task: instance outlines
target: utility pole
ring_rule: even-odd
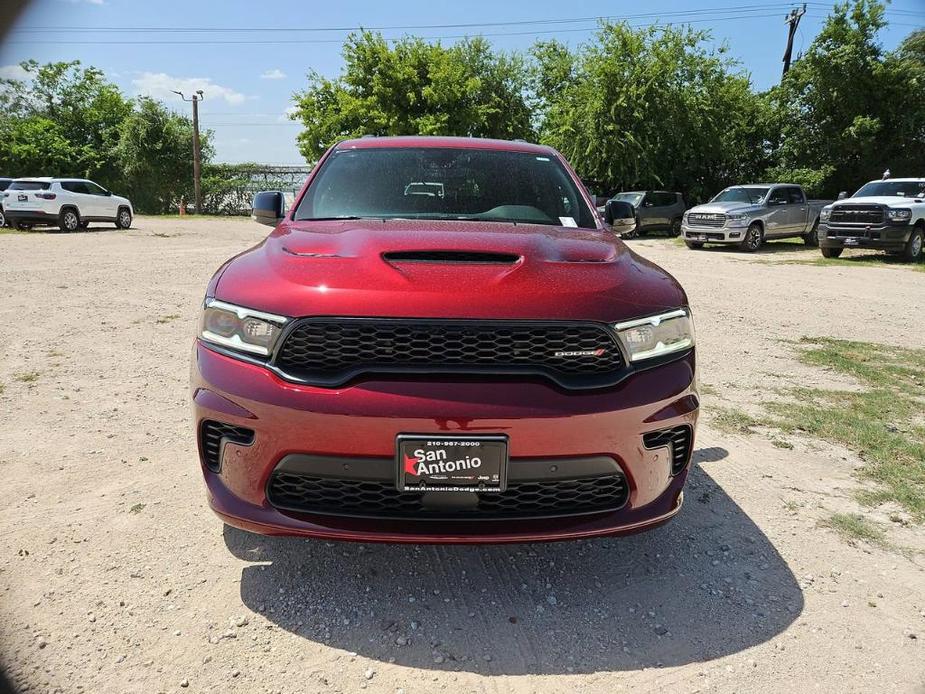
[[[183,101],[192,102],[193,136],[193,168],[194,188],[195,208],[196,214],[201,214],[202,209],[201,186],[201,158],[198,111],[198,104],[203,98],[203,90],[197,90],[189,100],[179,91],[174,91],[174,93],[179,95]]]
[[[801,19],[806,12],[806,6],[805,2],[800,10],[793,8],[785,20],[789,27],[787,46],[783,59],[783,75],[786,75],[790,68],[791,64],[792,52],[794,37]]]

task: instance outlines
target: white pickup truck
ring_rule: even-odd
[[[880,249],[911,262],[922,259],[925,236],[925,178],[896,178],[868,182],[849,198],[842,198],[822,210],[819,231],[819,242],[822,255],[828,258],[838,258],[845,248]]]
[[[688,248],[699,249],[706,243],[732,244],[745,251],[752,252],[757,251],[766,240],[799,237],[808,245],[816,245],[820,211],[831,201],[808,200],[800,185],[775,183],[731,186],[722,191],[707,204],[695,207],[686,212],[682,219],[682,234]]]

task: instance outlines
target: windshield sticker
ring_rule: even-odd
[[[577,223],[573,217],[559,217],[560,222],[561,226],[568,227],[577,227]]]

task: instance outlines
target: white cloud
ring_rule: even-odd
[[[161,73],[144,72],[137,78],[133,80],[133,85],[137,94],[156,98],[168,101],[178,99],[174,91],[181,91],[188,97],[192,96],[197,90],[203,90],[205,100],[223,100],[229,104],[235,105],[243,103],[247,97],[243,94],[227,87],[213,83],[210,78],[200,78],[196,77],[186,78],[176,77]]]
[[[294,115],[298,112],[299,108],[293,105],[286,108],[282,114],[278,118],[278,122],[291,122]]]
[[[280,80],[286,78],[286,74],[279,69],[277,67],[276,69],[268,70],[261,74],[261,79],[268,80]]]
[[[30,73],[17,64],[0,66],[0,78],[24,81],[29,79]]]

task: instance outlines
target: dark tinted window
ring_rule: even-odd
[[[788,192],[788,199],[791,204],[801,204],[805,202],[804,192],[799,188],[795,187],[787,188]]]
[[[666,192],[662,192],[653,194],[655,200],[655,204],[659,206],[670,206],[675,204],[676,200],[676,196],[674,193]]]
[[[778,188],[773,190],[770,194],[768,201],[771,204],[775,204],[788,203],[789,199],[785,188]]]
[[[61,183],[61,187],[65,190],[74,193],[85,194],[87,191],[84,183],[79,181],[66,181]]]
[[[11,184],[12,183],[12,179],[0,179],[0,191],[6,190]]]
[[[90,181],[83,181],[82,184],[84,188],[84,192],[88,193],[88,194],[101,196],[105,195],[107,191],[100,186]]]
[[[24,190],[28,191],[41,190],[47,190],[50,186],[50,182],[32,181],[14,181],[9,188],[11,190]]]
[[[384,148],[336,150],[323,164],[295,212],[295,220],[355,217],[502,221],[595,228],[596,217],[584,201],[576,183],[554,155],[475,149],[429,148]]]
[[[880,196],[890,196],[917,197],[925,195],[925,180],[915,181],[876,181],[867,183],[851,197]]]

